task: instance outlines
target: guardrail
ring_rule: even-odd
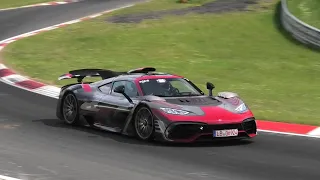
[[[320,30],[305,23],[300,20],[293,15],[292,15],[288,9],[287,2],[286,0],[281,0],[281,11],[280,13],[281,23],[284,29],[290,33],[294,38],[302,43],[317,49],[320,49]]]

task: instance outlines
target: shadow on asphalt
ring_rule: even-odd
[[[42,122],[44,125],[49,126],[54,128],[58,128],[71,129],[73,130],[85,132],[94,135],[89,137],[92,137],[97,136],[114,140],[123,143],[147,146],[178,147],[218,147],[235,146],[239,146],[248,145],[254,142],[251,140],[235,140],[207,142],[187,143],[177,143],[155,142],[144,142],[133,137],[123,135],[94,128],[83,125],[73,126],[67,124],[60,120],[56,119],[42,119],[38,120],[33,120],[33,122]]]

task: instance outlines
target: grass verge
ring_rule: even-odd
[[[320,1],[318,0],[287,0],[288,6],[289,11],[295,16],[299,19],[306,23],[319,29],[320,29]]]
[[[117,14],[127,14],[134,11],[138,12],[145,8],[150,10],[150,7],[161,7],[153,5],[161,2],[165,3],[169,0],[157,0],[107,15],[88,21],[21,40],[10,45],[4,49],[4,54],[5,63],[30,77],[54,84],[62,85],[71,81],[57,82],[58,76],[73,69],[86,68],[105,68],[117,70],[125,70],[142,66],[155,66],[159,71],[172,72],[186,76],[197,84],[205,91],[205,82],[212,81],[217,87],[215,91],[235,91],[241,95],[249,105],[258,119],[264,119],[307,124],[320,125],[320,114],[318,110],[320,106],[320,97],[319,93],[320,83],[320,68],[319,54],[289,41],[278,31],[274,13],[277,1],[268,5],[268,9],[264,8],[258,11],[225,13],[221,14],[190,14],[183,16],[177,16],[169,15],[157,20],[146,20],[140,23],[115,24],[106,21],[107,17]]]
[[[34,4],[53,1],[55,0],[1,0],[0,3],[0,9],[7,8],[17,7],[21,6]]]

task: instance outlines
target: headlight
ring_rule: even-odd
[[[242,113],[248,110],[247,106],[243,103],[242,104],[238,106],[235,110],[240,113]]]
[[[190,112],[182,110],[175,109],[169,108],[160,108],[161,110],[168,114],[181,115],[186,115],[190,113]]]

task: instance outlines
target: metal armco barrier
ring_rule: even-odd
[[[320,30],[305,23],[300,20],[291,14],[288,9],[287,2],[286,0],[281,0],[281,21],[283,28],[287,31],[297,40],[307,45],[317,49],[320,49]]]

